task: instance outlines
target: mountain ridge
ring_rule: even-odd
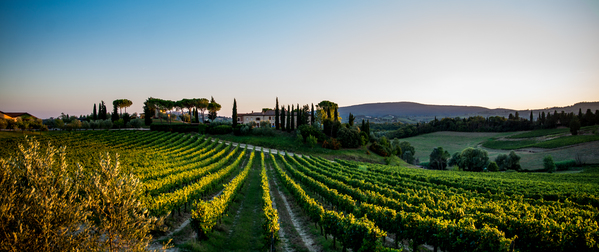
[[[425,121],[429,120],[435,117],[465,117],[478,115],[486,117],[491,116],[502,116],[507,117],[511,114],[518,112],[521,117],[528,118],[531,110],[518,110],[506,108],[495,108],[493,109],[480,106],[448,105],[438,105],[424,104],[413,102],[402,101],[400,102],[389,102],[369,103],[346,106],[338,108],[340,116],[345,117],[350,113],[356,116],[373,117],[380,117],[391,116],[404,118],[409,117]],[[553,111],[569,113],[571,112],[578,113],[578,109],[582,109],[582,113],[585,113],[588,107],[594,114],[599,108],[599,101],[595,102],[579,102],[569,106],[561,107],[555,106],[550,108],[538,109],[532,109],[534,118],[538,117],[538,113],[545,112],[555,112]]]

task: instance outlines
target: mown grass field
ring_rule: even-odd
[[[515,151],[521,158],[520,163],[524,169],[534,170],[543,168],[543,158],[548,155],[551,155],[555,161],[562,161],[576,158],[576,154],[580,154],[587,163],[599,163],[599,137],[587,135],[587,136],[568,136],[547,141],[540,144],[538,140],[524,139],[517,141],[501,141],[504,145],[525,143],[530,144],[539,144],[535,146],[520,145],[527,148]],[[435,147],[442,147],[451,154],[469,147],[476,147],[486,141],[493,141],[492,138],[508,138],[514,135],[528,134],[528,132],[522,133],[479,133],[457,132],[438,132],[402,139],[400,140],[409,142],[416,148],[416,156],[422,162],[428,161],[430,154]],[[499,154],[507,154],[510,150],[505,150],[485,147],[482,147],[489,152],[490,160],[494,160]],[[581,142],[576,141],[579,137],[586,139],[596,139],[591,141]],[[553,134],[545,130],[542,134]],[[575,145],[567,148],[567,145],[577,144]],[[540,148],[545,146],[547,149]]]
[[[462,150],[468,147],[476,147],[481,143],[492,138],[496,138],[508,136],[514,134],[514,132],[504,133],[481,133],[459,132],[436,132],[434,133],[427,134],[406,138],[400,139],[400,141],[408,141],[415,149],[416,153],[415,157],[418,158],[422,162],[429,160],[429,156],[433,149],[437,147],[442,147],[451,154]],[[503,153],[503,151],[489,153],[489,155],[497,156],[499,153]]]

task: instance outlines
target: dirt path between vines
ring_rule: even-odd
[[[313,252],[320,251],[320,249],[306,229],[306,224],[301,223],[300,217],[295,214],[287,198],[280,190],[278,185],[276,176],[272,176],[269,180],[271,184],[271,192],[273,195],[273,206],[277,200],[284,206],[278,209],[280,219],[279,220],[281,228],[279,232],[280,237],[282,235],[281,230],[288,240],[283,245],[284,251],[294,251],[288,246],[290,246],[289,242],[294,243],[302,247],[304,247],[309,251]],[[283,230],[287,226],[291,226],[295,229],[296,233],[299,237],[294,237],[292,230]],[[274,173],[273,169],[269,166],[269,172]]]

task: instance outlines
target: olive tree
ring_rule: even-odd
[[[49,144],[43,148],[38,141],[26,138],[25,143],[18,146],[18,154],[8,159],[0,159],[0,231],[0,251],[144,251],[151,239],[150,229],[160,226],[163,220],[147,216],[147,211],[139,201],[139,197],[143,191],[140,181],[129,174],[121,173],[117,155],[113,162],[107,153],[101,160],[99,169],[88,173],[79,165],[73,168],[69,167],[67,163],[65,147],[57,148]]]

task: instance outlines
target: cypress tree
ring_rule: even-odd
[[[100,110],[98,118],[101,120],[106,120],[107,118],[107,113],[105,105],[103,101],[101,101],[101,103],[99,105],[99,112]]]
[[[291,114],[290,127],[291,130],[294,130],[295,128],[295,124],[296,120],[294,119],[296,119],[295,112],[296,111],[293,106],[292,104],[291,106],[291,111],[290,109]]]
[[[275,115],[275,124],[276,130],[279,130],[280,129],[279,120],[280,122],[279,117],[279,106],[278,97],[276,98]]]
[[[144,112],[144,124],[147,126],[151,125],[152,121],[152,117],[151,112],[147,104],[143,106]]]
[[[290,126],[291,116],[292,112],[290,111],[290,107],[288,104],[288,107],[287,112],[288,110],[287,117],[287,122],[286,126],[287,132],[290,132],[291,130]]]
[[[285,105],[281,106],[281,119],[280,117],[281,121],[281,130],[285,131],[286,129],[286,115],[284,106]]]
[[[337,107],[335,107],[334,112],[334,121],[336,122],[340,121],[338,119],[338,111]]]
[[[313,102],[311,105],[311,120],[310,118],[311,125],[314,125],[315,119]]]
[[[117,106],[115,105],[113,105],[113,112],[111,116],[111,120],[114,122],[119,120],[119,115],[117,110]]]
[[[234,102],[232,112],[232,125],[234,129],[237,125],[237,110],[236,99],[234,99]]]
[[[546,115],[544,111],[543,111],[541,115],[541,123],[544,124],[546,119]]]
[[[93,111],[92,116],[92,120],[97,120],[97,113],[96,104],[94,103]]]
[[[532,124],[533,120],[533,112],[531,109],[530,116],[530,121]]]
[[[296,119],[297,123],[297,127],[295,128],[299,128],[300,125],[303,125],[304,120],[304,116],[302,112],[303,112],[302,108],[299,106],[299,102],[297,105],[297,117]]]

